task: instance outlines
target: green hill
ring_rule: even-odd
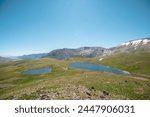
[[[150,78],[150,53],[121,53],[123,54],[119,54],[106,57],[106,58],[99,62],[99,63],[109,66],[120,69],[127,71],[128,71],[134,75],[139,76],[147,77]]]
[[[15,61],[7,63],[0,63],[0,99],[150,99],[150,81],[147,79],[139,79],[134,76],[130,75],[119,75],[111,73],[103,72],[98,72],[82,70],[77,69],[69,68],[69,64],[77,61],[80,62],[85,62],[100,63],[96,58],[73,58],[66,60],[59,60],[47,58],[36,60],[27,60]],[[140,55],[128,55],[126,59],[124,55],[118,55],[107,58],[101,61],[102,64],[108,65],[125,70],[129,71],[129,72],[149,75],[149,64],[148,66],[149,60],[150,55],[145,53],[146,54],[142,54],[142,58]],[[22,73],[26,70],[36,68],[45,68],[50,66],[52,69],[52,73],[45,74],[39,75],[26,75]]]

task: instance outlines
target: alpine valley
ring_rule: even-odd
[[[115,99],[126,99],[135,100],[150,99],[150,38],[143,38],[141,39],[133,40],[122,44],[118,46],[110,48],[98,47],[82,47],[74,49],[70,49],[66,48],[54,50],[48,53],[44,53],[27,55],[12,57],[0,57],[0,99],[25,99],[42,100],[61,99],[59,100],[68,99],[84,100],[87,99],[91,100],[98,99],[108,99],[106,100]],[[110,69],[121,71],[128,74],[118,74],[104,70],[96,71],[99,67],[97,65]],[[73,63],[87,64],[88,69],[83,69],[71,67]],[[40,72],[44,71],[45,73],[39,74],[35,74],[31,73],[33,71]],[[92,65],[96,65],[96,69],[95,67],[94,70],[90,70]],[[47,70],[50,69],[49,74],[43,70]],[[29,70],[30,74],[24,74]]]

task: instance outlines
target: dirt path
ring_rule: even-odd
[[[150,81],[149,79],[142,77],[132,76],[132,78],[140,80],[149,81]]]

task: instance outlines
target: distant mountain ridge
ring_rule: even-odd
[[[37,59],[42,58],[42,57],[47,55],[47,53],[42,53],[38,54],[33,54],[20,56],[16,57],[19,59]]]
[[[102,57],[111,55],[121,53],[139,52],[150,52],[150,37],[146,38],[143,38],[126,42],[121,44],[118,46],[110,48],[96,47],[82,47],[75,49],[71,49],[67,48],[52,50],[51,52],[47,53],[34,54],[19,56],[16,58],[21,59],[31,59],[48,58],[65,59],[67,59],[73,57]]]
[[[5,57],[1,57],[0,55],[0,62],[6,62],[14,60],[13,59]]]

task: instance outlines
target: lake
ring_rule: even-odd
[[[50,68],[39,68],[41,69],[37,68],[39,69],[32,69],[25,71],[24,70],[24,74],[34,75],[35,74],[46,74],[51,72],[53,70]]]
[[[104,71],[113,73],[118,74],[126,74],[124,75],[130,74],[128,72],[113,68],[99,64],[87,63],[75,62],[77,63],[74,63],[70,64],[70,67],[75,68],[83,69],[87,70],[98,71]]]

